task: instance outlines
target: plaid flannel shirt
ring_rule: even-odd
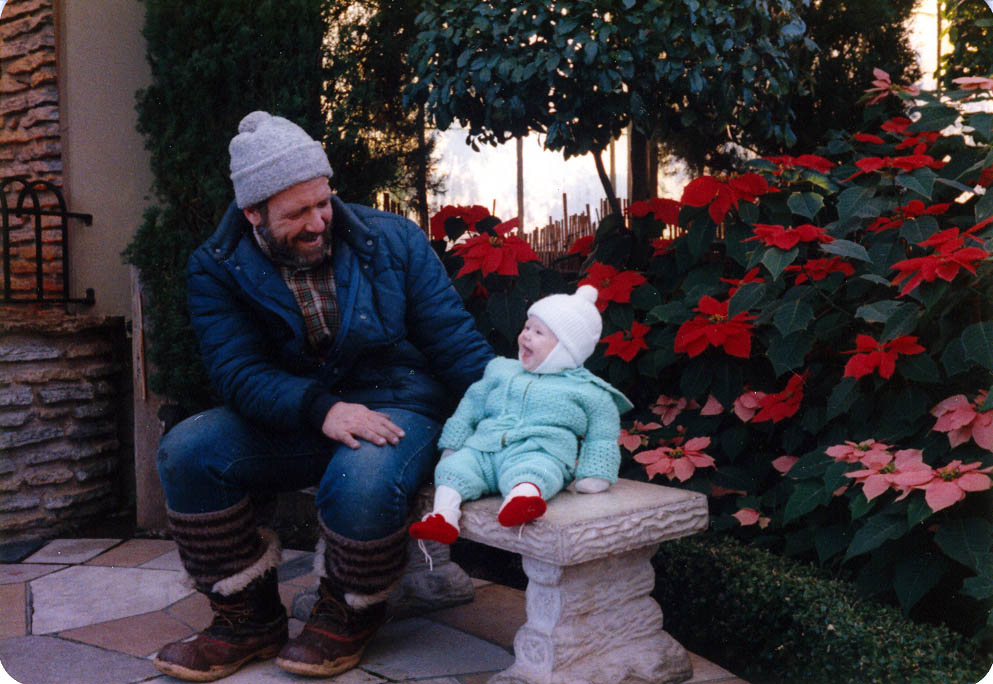
[[[256,242],[265,255],[276,265],[282,278],[287,285],[298,305],[304,318],[307,342],[312,352],[320,357],[331,344],[340,326],[339,311],[331,256],[332,248],[330,243],[326,246],[325,259],[318,265],[305,268],[284,265],[275,261],[268,247],[256,230],[252,231]]]

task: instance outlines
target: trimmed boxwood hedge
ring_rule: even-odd
[[[980,653],[975,644],[945,627],[920,624],[907,620],[894,608],[858,597],[854,588],[813,568],[758,548],[746,547],[729,537],[703,535],[665,543],[653,561],[657,576],[655,596],[663,608],[666,630],[687,648],[718,663],[755,684],[782,682],[866,683],[929,682],[973,684],[990,670],[991,653]]]

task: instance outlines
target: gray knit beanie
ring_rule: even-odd
[[[574,367],[581,366],[593,352],[602,332],[602,321],[601,316],[595,305],[599,292],[591,285],[581,285],[573,295],[557,294],[544,297],[533,304],[527,311],[528,315],[541,319],[556,336],[559,344],[568,353]]]
[[[279,192],[296,184],[322,176],[331,178],[332,171],[326,154],[320,142],[314,140],[299,126],[284,118],[261,111],[254,111],[243,118],[239,125],[239,133],[233,137],[229,145],[231,177],[234,187],[238,208],[245,208],[266,200]]]

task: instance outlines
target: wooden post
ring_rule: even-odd
[[[523,136],[518,136],[516,140],[517,162],[517,215],[519,228],[518,229],[519,233],[523,233],[525,224],[524,202],[523,157]]]

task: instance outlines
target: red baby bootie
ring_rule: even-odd
[[[510,490],[498,513],[498,521],[502,526],[511,527],[525,524],[543,515],[546,511],[546,503],[540,495],[540,489],[532,483],[521,483]]]
[[[455,542],[459,535],[459,530],[444,519],[442,515],[438,513],[434,513],[427,516],[421,521],[412,523],[409,529],[409,534],[415,539],[435,541],[444,544],[449,545]]]

